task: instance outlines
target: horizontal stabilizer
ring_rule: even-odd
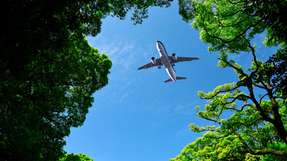
[[[176,80],[180,80],[187,79],[186,77],[176,77]],[[169,79],[164,81],[165,83],[173,81],[171,80],[173,79]]]
[[[187,79],[186,77],[181,77],[177,76],[176,79],[176,80],[180,80]]]
[[[165,83],[173,81],[171,80],[173,79],[169,79],[164,81]]]

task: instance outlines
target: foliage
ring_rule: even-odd
[[[171,160],[176,161],[203,160],[287,160],[287,123],[286,70],[286,51],[286,35],[287,27],[286,22],[287,1],[283,0],[269,0],[265,1],[257,0],[239,0],[235,1],[225,0],[207,0],[203,1],[199,0],[179,0],[180,12],[185,20],[192,23],[195,28],[199,30],[201,39],[210,45],[209,51],[219,51],[219,66],[232,68],[237,76],[237,81],[218,86],[212,92],[199,92],[199,97],[208,101],[204,109],[198,113],[199,117],[213,122],[214,126],[209,126],[199,127],[195,124],[191,124],[191,129],[195,132],[206,132],[204,135],[185,147],[179,155]],[[258,60],[256,55],[259,53],[251,42],[256,35],[264,32],[266,36],[264,42],[267,45],[276,45],[279,49],[265,62]],[[229,59],[229,55],[235,53],[249,55],[253,58],[249,69],[245,70],[240,64],[233,60]]]
[[[228,0],[179,0],[180,12],[184,19],[193,23],[194,28],[200,30],[200,36],[203,41],[209,43],[211,51],[221,50],[223,49],[231,53],[250,50],[248,42],[257,34],[267,30],[267,34],[265,42],[267,45],[286,44],[287,38],[287,22],[286,13],[287,1],[283,0],[238,0],[234,1]]]
[[[85,119],[86,114],[93,100],[92,93],[105,85],[108,79],[107,75],[112,64],[106,55],[99,55],[98,51],[90,47],[86,40],[80,40],[77,38],[71,38],[69,47],[57,52],[42,51],[43,55],[35,56],[31,62],[25,65],[23,70],[16,75],[6,69],[6,73],[2,75],[1,80],[1,138],[5,138],[1,143],[1,152],[5,158],[20,160],[37,160],[41,159],[50,160],[56,160],[56,157],[62,153],[62,148],[64,144],[64,137],[68,135],[70,131],[70,127],[76,127],[81,125]]]
[[[101,20],[109,15],[124,18],[128,11],[133,10],[133,19],[135,23],[140,23],[147,15],[148,7],[155,6],[168,7],[171,0],[147,0],[143,1],[133,0],[126,1],[118,0],[67,0],[63,1],[55,0],[3,0],[0,7],[2,23],[0,33],[0,122],[0,160],[7,161],[13,160],[30,161],[56,161],[63,153],[64,137],[69,135],[71,127],[77,127],[83,124],[87,112],[93,101],[92,94],[107,84],[108,80],[107,76],[112,64],[106,55],[102,55],[95,49],[90,47],[84,36],[89,35],[95,35],[100,32]]]
[[[71,153],[73,154],[66,154],[58,160],[61,161],[94,161],[90,158],[88,158],[90,157],[84,154],[75,154]]]

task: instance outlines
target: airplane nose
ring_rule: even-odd
[[[161,41],[157,40],[156,42],[156,46],[162,46],[162,45]]]

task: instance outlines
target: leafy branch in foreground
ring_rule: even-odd
[[[272,1],[248,0],[239,0],[235,1],[227,0],[207,0],[203,1],[199,0],[180,0],[180,13],[186,21],[193,23],[194,28],[198,29],[200,33],[200,37],[204,42],[208,43],[211,51],[219,51],[219,66],[232,68],[237,76],[237,81],[219,86],[209,93],[199,92],[200,97],[208,101],[203,110],[198,113],[199,117],[212,122],[213,126],[200,127],[194,124],[189,127],[195,132],[206,132],[204,135],[185,147],[179,155],[171,160],[176,161],[203,160],[287,160],[287,110],[286,87],[287,71],[286,62],[287,48],[286,44],[287,40],[286,34],[287,28],[285,15],[287,8],[287,2],[283,0]],[[257,55],[261,53],[252,45],[255,35],[264,33],[266,36],[264,42],[268,46],[277,44],[278,50],[265,62],[258,60]],[[246,70],[237,62],[228,58],[229,54],[245,54],[245,56],[251,56],[252,60],[250,67]]]
[[[133,10],[133,22],[140,23],[148,15],[148,8],[154,6],[169,7],[171,0],[148,0],[144,1],[132,0],[125,1],[121,0],[19,0],[3,0],[0,7],[2,23],[0,33],[0,135],[0,160],[9,161],[55,161],[64,153],[65,137],[69,135],[71,127],[77,127],[82,125],[94,99],[92,95],[108,83],[108,74],[111,67],[111,62],[107,56],[100,53],[89,45],[85,37],[89,35],[96,36],[100,31],[103,18],[110,15],[123,19],[129,11]]]
[[[287,101],[282,97],[280,92],[276,92],[277,86],[269,83],[270,79],[263,79],[260,75],[265,72],[264,63],[258,62],[258,69],[254,66],[249,73],[242,71],[237,73],[239,82],[231,83],[216,87],[213,91],[207,93],[199,92],[199,96],[203,99],[208,100],[208,104],[205,106],[204,110],[199,112],[198,116],[206,120],[211,121],[216,124],[212,126],[199,127],[191,123],[190,128],[195,132],[208,132],[184,148],[180,155],[171,161],[194,160],[248,160],[252,159],[259,160],[270,158],[273,160],[283,160],[287,158],[286,130],[287,118]],[[235,71],[239,69],[237,63],[236,68],[232,61],[222,60],[229,67],[234,68]]]

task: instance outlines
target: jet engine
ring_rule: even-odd
[[[155,57],[151,57],[151,61],[154,65],[156,62]]]
[[[176,54],[174,52],[172,55],[172,58],[175,62],[177,59]]]

